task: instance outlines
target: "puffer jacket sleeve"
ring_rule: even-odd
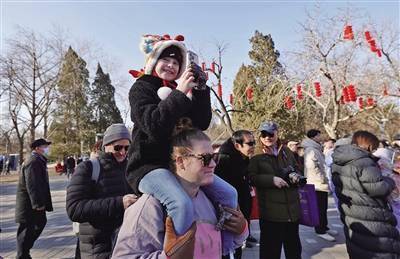
[[[192,101],[181,92],[177,90],[173,90],[165,100],[160,100],[155,92],[149,83],[141,81],[137,81],[132,87],[129,94],[129,97],[131,109],[131,118],[136,127],[140,128],[150,139],[161,140],[169,137],[178,119],[184,116],[184,114],[188,113],[192,106]]]
[[[212,114],[211,107],[210,94],[210,90],[208,86],[205,90],[199,90],[193,89],[192,91],[193,95],[192,100],[192,108],[189,116],[191,119],[194,127],[204,131],[208,128],[211,121]]]
[[[370,197],[384,197],[390,194],[390,193],[395,187],[395,183],[391,178],[382,176],[382,174],[377,166],[368,166],[362,168],[360,172],[361,172],[358,178],[361,184]]]
[[[86,161],[79,164],[75,171],[67,188],[66,205],[67,214],[72,221],[77,222],[88,222],[93,219],[102,220],[114,219],[123,216],[124,210],[122,196],[99,198],[94,198],[94,192],[95,184],[92,180],[92,165],[90,161]]]
[[[273,179],[274,175],[260,174],[260,168],[258,165],[259,161],[257,157],[255,157],[251,159],[248,167],[248,176],[250,180],[250,184],[255,187],[258,188],[276,188],[274,184],[273,183]]]

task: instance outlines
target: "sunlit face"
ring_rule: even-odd
[[[288,144],[288,147],[292,152],[297,153],[298,149],[298,144],[297,144],[291,143],[293,144]]]
[[[262,131],[260,135],[260,139],[262,144],[267,147],[271,147],[275,145],[277,143],[278,137],[278,132],[275,130],[273,134],[272,134]]]
[[[325,142],[324,143],[324,148],[325,150],[329,150],[334,148],[334,142],[330,140],[329,140]]]
[[[105,147],[105,152],[107,153],[111,153],[118,162],[122,162],[126,159],[127,155],[127,151],[129,147],[130,143],[131,142],[127,139],[123,139],[116,141],[106,146]]]
[[[163,57],[165,58],[160,58],[157,62],[155,67],[155,71],[160,78],[164,80],[171,81],[172,81],[178,78],[177,77],[179,70],[179,63],[175,58],[169,57]]]
[[[196,155],[194,156],[183,156],[177,159],[177,175],[186,181],[198,187],[208,185],[212,183],[214,179],[214,170],[216,166],[216,162],[212,159],[208,165],[205,165],[199,155],[206,154],[213,154],[214,152],[210,141],[203,140],[205,141],[192,141],[192,147],[189,152],[190,155]]]
[[[256,143],[253,135],[251,135],[245,134],[247,135],[243,135],[243,144],[235,143],[235,148],[243,155],[247,157],[250,157],[254,155],[255,149],[255,145]]]

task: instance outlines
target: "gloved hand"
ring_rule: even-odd
[[[225,210],[232,214],[232,215],[229,219],[225,220],[223,227],[227,230],[234,233],[235,234],[239,235],[243,233],[247,227],[247,221],[242,213],[239,208],[236,210],[228,207],[224,207]]]
[[[195,234],[196,230],[196,226],[195,222],[186,233],[181,236],[176,235],[171,217],[166,217],[165,227],[164,250],[169,259],[179,259],[186,258],[190,259],[194,257]]]

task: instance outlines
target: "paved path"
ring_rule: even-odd
[[[65,211],[65,200],[67,180],[65,176],[55,176],[50,178],[54,211],[47,214],[48,222],[43,232],[31,251],[32,257],[42,259],[49,258],[53,259],[58,258],[73,258],[76,240],[72,230],[72,224],[68,218]],[[341,224],[336,209],[333,208],[333,201],[330,197],[328,215],[331,228],[340,231],[336,242],[330,242],[322,240],[315,235],[313,229],[301,226],[300,231],[301,240],[303,248],[303,259],[313,258],[314,259],[343,259],[348,258],[345,247]],[[0,226],[2,231],[0,234],[0,257],[7,258],[15,258],[16,252],[16,237],[17,225],[14,221],[15,195],[16,193],[16,183],[4,183],[0,185]],[[244,249],[243,259],[249,259],[258,258],[258,246]],[[259,232],[258,221],[252,221],[251,228],[254,236],[259,240]],[[281,258],[285,258],[283,252]]]

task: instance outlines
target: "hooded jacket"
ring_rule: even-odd
[[[307,177],[307,183],[315,185],[315,189],[318,191],[329,192],[328,179],[325,170],[325,159],[322,150],[322,146],[318,143],[312,139],[307,138],[302,141],[302,146],[305,150],[304,155],[304,176]]]
[[[158,89],[163,86],[163,82],[160,78],[148,75],[144,75],[136,80],[129,93],[129,98],[131,109],[131,119],[134,123],[134,127],[132,131],[132,143],[128,151],[128,163],[126,175],[129,183],[136,194],[140,194],[138,187],[140,180],[149,172],[158,168],[169,168],[170,141],[175,126],[180,118],[187,117],[191,119],[193,126],[201,130],[206,130],[210,124],[211,118],[210,89],[207,86],[206,90],[192,90],[192,101],[183,93],[178,90],[173,90],[165,100],[161,100],[157,93]]]
[[[400,258],[400,235],[396,227],[397,222],[387,202],[387,198],[394,187],[394,183],[392,179],[383,176],[376,162],[376,158],[366,151],[354,145],[344,145],[335,148],[333,155],[332,176],[336,194],[339,200],[339,208],[341,219],[344,224],[344,231],[346,238],[347,251],[350,257],[355,259],[362,258]]]

